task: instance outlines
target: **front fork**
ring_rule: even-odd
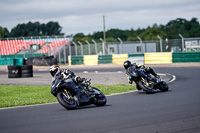
[[[141,76],[141,80],[145,85],[147,87],[150,85],[147,81],[147,79],[145,79],[142,77]]]
[[[63,94],[68,101],[70,98],[70,97],[67,90],[65,88]]]

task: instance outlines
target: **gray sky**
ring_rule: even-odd
[[[191,21],[191,18],[196,17],[200,22],[200,0],[0,0],[0,26],[8,28],[9,30],[18,24],[26,23],[30,21],[33,22],[39,21],[41,23],[46,23],[50,21],[54,21],[58,22],[63,27],[62,31],[67,35],[74,34],[82,32],[82,33],[87,34],[103,30],[103,15],[105,16],[106,26],[106,30],[113,28],[123,29],[137,29],[138,27],[142,28],[146,28],[147,26],[151,26],[155,23],[160,24],[166,24],[171,20],[178,18],[184,18]]]

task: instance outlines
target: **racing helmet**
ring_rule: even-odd
[[[53,77],[58,74],[59,74],[61,70],[60,69],[59,65],[52,65],[50,68],[50,73],[52,76]]]
[[[131,62],[127,60],[128,61],[123,62],[125,63],[123,64],[125,69],[127,69],[131,66]]]

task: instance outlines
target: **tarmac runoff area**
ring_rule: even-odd
[[[118,84],[128,84],[128,81],[124,71],[108,72],[103,72],[95,71],[95,70],[107,68],[107,69],[114,68],[112,69],[118,68],[122,68],[121,70],[123,70],[123,67],[122,65],[110,64],[102,64],[104,65],[89,66],[81,65],[69,66],[65,65],[61,65],[61,69],[67,69],[65,68],[76,70],[83,70],[83,71],[75,73],[77,75],[81,77],[84,77],[88,79],[91,79],[91,83],[94,84],[103,84],[107,85]],[[49,66],[33,66],[34,72],[33,77],[29,78],[10,78],[9,80],[7,73],[1,74],[0,75],[0,84],[3,85],[51,85],[51,81],[52,81],[50,74],[47,72],[37,72],[36,74],[36,71],[49,71]],[[192,67],[198,66],[199,68],[200,64],[200,63],[190,63],[186,64],[178,63],[180,64],[160,65],[147,65],[150,66],[153,68],[156,67],[178,67],[194,66]],[[161,79],[167,82],[168,83],[173,81],[176,79],[175,75],[160,73],[157,74],[160,75]],[[7,71],[7,66],[0,66],[0,71]],[[92,69],[93,71],[92,72],[86,71]],[[97,79],[98,76],[98,81]]]

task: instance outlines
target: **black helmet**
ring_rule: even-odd
[[[127,60],[128,61],[123,62],[125,63],[123,64],[125,69],[127,69],[131,66],[131,62]]]
[[[59,65],[52,65],[50,68],[50,73],[52,76],[53,78],[55,74],[56,75],[60,73],[60,69]]]

